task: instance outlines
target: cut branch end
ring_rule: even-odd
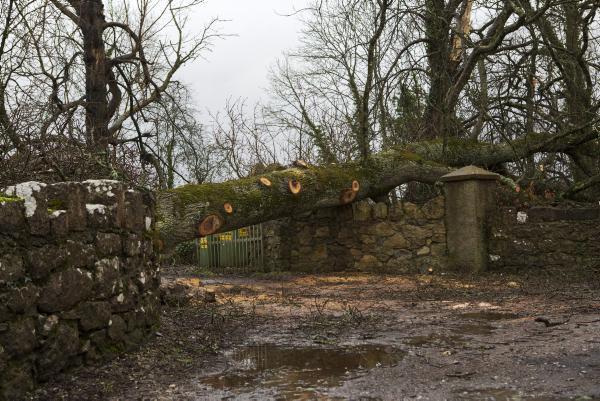
[[[293,162],[293,166],[299,168],[306,169],[309,167],[307,162],[303,160],[299,159],[298,159]]]
[[[299,181],[292,179],[288,181],[288,187],[290,191],[293,195],[297,195],[301,192],[302,188],[301,184]]]
[[[271,181],[268,178],[264,177],[260,177],[259,180],[260,184],[261,184],[266,187],[271,187],[272,185]]]
[[[201,237],[204,237],[215,233],[223,226],[223,221],[221,217],[217,215],[209,215],[200,223],[199,228],[199,233]]]

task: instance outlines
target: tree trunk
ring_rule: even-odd
[[[79,24],[82,32],[86,82],[86,129],[87,139],[93,152],[97,154],[103,161],[107,161],[110,137],[108,127],[110,117],[108,107],[108,95],[109,67],[103,39],[105,20],[103,4],[101,0],[82,0],[76,10],[80,19]]]
[[[442,175],[450,171],[447,167],[405,159],[403,152],[388,152],[371,156],[367,167],[356,164],[299,169],[295,168],[266,174],[262,177],[252,177],[221,183],[183,186],[170,191],[165,191],[158,194],[158,214],[160,235],[165,245],[169,247],[180,242],[216,232],[229,230],[308,211],[318,208],[336,206],[367,197],[371,194],[387,192],[393,188],[405,182],[414,181],[434,183]],[[293,191],[289,182],[298,182],[301,186],[300,192]],[[359,190],[352,196],[354,180],[358,182]],[[262,185],[260,178],[266,178],[271,182],[270,186]],[[226,204],[234,210],[230,215],[226,210]]]
[[[422,135],[423,139],[441,138],[447,135],[451,131],[455,113],[447,107],[446,97],[450,89],[454,73],[453,68],[457,64],[451,61],[451,54],[452,50],[450,44],[451,39],[450,35],[451,31],[450,26],[452,17],[447,14],[444,0],[427,0],[425,24],[427,43],[427,55],[430,79],[430,86],[427,105],[425,112],[425,125]]]

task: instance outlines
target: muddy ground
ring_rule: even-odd
[[[390,276],[359,274],[318,275],[280,275],[241,277],[199,277],[187,268],[173,268],[164,279],[167,284],[177,280],[188,286],[193,297],[187,306],[164,306],[161,328],[143,349],[99,367],[83,367],[63,375],[39,388],[32,400],[432,400],[600,400],[600,274],[596,272],[572,275],[543,272],[516,275],[488,274],[477,277],[462,277],[450,275]],[[216,292],[216,303],[205,302],[206,290]]]

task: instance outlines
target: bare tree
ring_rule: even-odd
[[[187,13],[204,1],[198,0],[141,1],[109,4],[107,13],[101,0],[5,0],[10,7],[2,8],[2,19],[14,21],[9,26],[17,28],[5,29],[6,43],[14,44],[9,57],[15,61],[15,52],[22,52],[21,60],[9,74],[2,72],[2,93],[11,95],[2,99],[2,118],[3,134],[11,139],[11,159],[25,157],[23,149],[61,179],[94,176],[121,176],[128,166],[119,166],[130,142],[137,142],[140,159],[158,165],[143,143],[154,134],[142,130],[146,118],[144,112],[151,105],[159,101],[174,82],[174,76],[183,65],[210,49],[213,39],[221,36],[216,29],[220,20],[212,19],[198,34],[190,35],[187,25]],[[58,154],[58,148],[64,148],[69,147],[68,155],[77,154],[82,162],[73,167],[65,160],[52,162],[45,154]],[[25,113],[36,117],[27,123],[15,122]],[[26,142],[28,149],[16,147],[19,142]],[[50,143],[52,149],[42,149]]]
[[[287,61],[280,64],[273,78],[273,91],[280,101],[272,107],[296,130],[300,129],[311,138],[319,152],[321,160],[329,162],[357,157],[365,161],[374,148],[381,146],[381,138],[391,136],[390,116],[395,88],[408,75],[401,62],[406,63],[412,48],[424,42],[422,38],[411,39],[410,25],[405,26],[407,11],[396,0],[370,1],[348,0],[327,0],[316,2],[308,9],[302,39],[303,47],[287,55]]]

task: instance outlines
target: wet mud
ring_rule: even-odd
[[[490,273],[480,277],[440,276],[389,276],[358,274],[320,275],[278,275],[251,277],[199,277],[186,271],[173,270],[166,279],[187,283],[191,296],[189,304],[178,307],[164,306],[161,328],[144,348],[104,365],[77,369],[41,386],[29,399],[34,400],[445,400],[561,401],[570,400],[600,400],[600,275],[594,272],[583,275],[506,275]],[[207,303],[203,294],[215,292],[217,302]]]

